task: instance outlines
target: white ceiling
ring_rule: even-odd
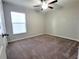
[[[2,0],[9,3],[10,3],[19,5],[27,7],[33,7],[31,6],[36,5],[42,3],[38,0],[14,0],[16,1],[12,0]]]
[[[31,8],[33,8],[34,5],[41,4],[40,0],[14,0],[16,1],[12,0],[2,0],[9,3],[10,3],[19,5]],[[78,1],[79,3],[79,0],[58,0],[58,2],[56,4],[63,6],[61,5],[67,5],[71,4],[78,3],[79,5]],[[46,0],[49,1],[53,1],[51,0]]]

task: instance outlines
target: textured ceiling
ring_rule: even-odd
[[[2,0],[6,2],[15,4],[27,7],[32,8],[33,8],[33,5],[41,4],[40,0],[14,0],[16,1],[12,0]],[[77,4],[78,3],[79,5],[79,0],[57,0],[59,1],[55,4],[61,5],[60,6],[73,4]],[[48,2],[53,0],[47,0]]]

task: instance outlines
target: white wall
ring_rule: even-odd
[[[62,8],[56,9],[51,11],[46,14],[46,34],[54,35],[57,36],[65,38],[73,39],[74,40],[78,40],[79,42],[79,5],[77,4],[72,4],[74,5],[71,4],[67,6],[62,6]]]
[[[13,4],[5,3],[4,6],[4,10],[5,14],[6,22],[9,22],[5,25],[7,25],[6,28],[7,26],[7,31],[10,35],[11,39],[8,41],[12,40],[16,39],[14,40],[21,38],[35,36],[41,34],[49,34],[58,36],[66,38],[75,39],[73,40],[78,40],[79,42],[78,38],[79,40],[79,25],[78,27],[79,23],[79,4],[75,3],[76,4],[71,3],[73,4],[68,3],[71,5],[63,6],[62,8],[58,8],[49,12],[48,12],[44,14],[43,14],[39,12],[37,12],[33,10],[27,9],[23,7],[14,5]],[[28,32],[23,34],[15,35],[12,34],[12,30],[11,26],[13,25],[8,25],[11,23],[10,12],[11,10],[23,12],[25,12],[27,16],[26,15],[27,24],[27,28]],[[9,31],[8,29],[9,27]]]
[[[10,39],[7,41],[10,41],[18,39],[30,37],[42,34],[44,33],[44,23],[43,14],[35,11],[33,10],[27,9],[24,7],[19,6],[7,3],[4,3],[4,11],[5,17],[7,24],[6,22],[7,33],[11,34],[10,35]],[[26,24],[27,28],[27,33],[26,33],[15,35],[12,34],[12,27],[11,23],[11,19],[10,15],[11,17],[10,12],[13,11],[17,11],[26,13],[26,17],[27,25]]]

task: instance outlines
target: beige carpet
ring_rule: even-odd
[[[7,48],[7,55],[8,59],[77,59],[78,52],[78,48],[77,48],[79,44],[78,42],[66,39],[53,36],[47,35],[42,35],[38,36],[26,39],[14,42],[10,43],[9,44]]]

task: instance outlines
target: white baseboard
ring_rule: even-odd
[[[13,42],[19,40],[26,39],[24,38],[29,38],[41,35],[43,35],[43,33],[40,34],[34,35],[33,35],[22,38],[18,39],[16,39],[8,41],[9,42]],[[73,40],[79,42],[79,39],[72,38],[68,37],[64,37],[59,35],[48,34],[48,35],[55,36],[68,39]]]
[[[43,35],[43,33],[35,35],[31,35],[23,38],[11,40],[7,42],[12,42],[25,39],[28,38],[35,37],[36,36]]]
[[[55,36],[68,39],[71,40],[73,40],[79,42],[79,39],[78,39],[67,37],[62,36],[58,35],[49,34],[47,35]]]

